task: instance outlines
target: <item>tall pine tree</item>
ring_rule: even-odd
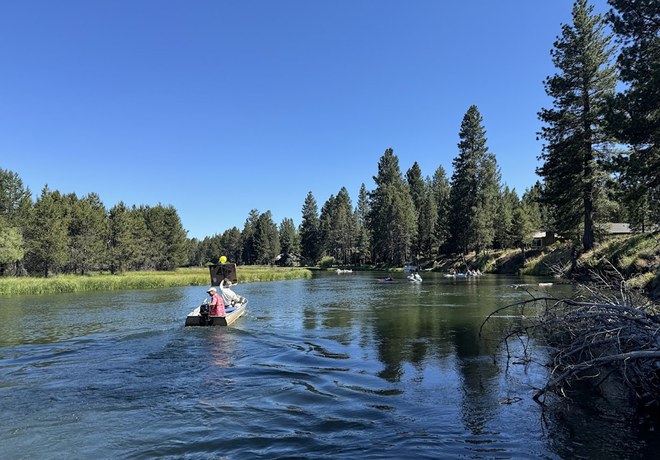
[[[374,178],[376,189],[370,193],[370,215],[369,219],[373,241],[373,255],[376,262],[381,262],[393,265],[400,265],[410,260],[412,239],[416,231],[416,216],[414,210],[414,205],[408,188],[405,183],[399,166],[398,159],[391,148],[385,151],[378,164],[378,174]]]
[[[272,221],[272,215],[269,210],[259,215],[255,228],[254,237],[254,245],[257,264],[272,264],[280,252],[280,248],[279,235],[276,224]]]
[[[243,249],[242,259],[244,263],[248,265],[256,264],[258,259],[256,247],[255,236],[256,229],[259,218],[259,212],[257,209],[253,209],[249,212],[249,216],[246,220],[242,233]]]
[[[218,254],[218,258],[225,254],[229,261],[239,264],[242,263],[242,254],[243,242],[241,233],[238,228],[235,226],[224,231],[221,237],[222,254]],[[217,256],[214,260],[218,260]]]
[[[495,219],[495,235],[494,246],[505,250],[512,247],[516,239],[515,228],[521,224],[514,218],[515,211],[519,207],[519,199],[515,189],[511,190],[505,185],[500,198],[499,196],[497,211]]]
[[[450,236],[450,227],[449,223],[450,207],[450,184],[444,168],[440,164],[434,173],[430,185],[436,211],[436,220],[433,233],[433,246],[439,253],[449,240]]]
[[[370,260],[371,260],[371,234],[368,221],[370,210],[369,196],[364,183],[362,183],[359,192],[357,205],[355,211],[357,226],[357,249],[358,253],[357,258],[358,263],[363,264]]]
[[[320,232],[322,244],[325,254],[331,256],[337,261],[343,264],[347,264],[351,262],[357,239],[357,230],[358,226],[351,202],[349,194],[346,188],[342,187],[337,196],[331,195],[321,209],[320,218]]]
[[[420,254],[429,261],[433,256],[433,250],[435,243],[436,227],[438,219],[438,209],[433,191],[431,179],[427,179],[424,183],[424,194],[418,210],[418,233]]]
[[[460,140],[458,144],[459,154],[453,161],[453,172],[451,182],[449,211],[450,245],[451,251],[465,253],[473,250],[480,251],[491,247],[494,239],[494,222],[498,196],[500,175],[494,155],[488,151],[482,117],[474,104],[467,111],[462,121],[459,136]]]
[[[652,0],[608,0],[613,9],[608,13],[608,19],[612,25],[618,41],[622,46],[618,61],[621,81],[625,83],[625,90],[616,97],[614,114],[611,125],[614,133],[620,142],[629,146],[630,150],[620,155],[617,162],[625,190],[626,201],[631,210],[630,221],[633,226],[641,230],[646,230],[648,224],[660,225],[660,109],[660,23],[660,2]]]
[[[69,238],[68,234],[69,210],[64,198],[58,191],[51,191],[46,185],[31,211],[27,231],[27,263],[31,271],[41,273],[45,277],[52,273],[56,273],[68,263],[69,252],[68,248]]]
[[[545,201],[556,207],[557,231],[567,236],[575,235],[582,225],[582,243],[585,251],[594,248],[594,218],[596,197],[603,180],[601,162],[606,156],[609,139],[604,129],[607,104],[613,95],[616,82],[616,75],[611,63],[610,37],[605,33],[605,24],[601,16],[593,14],[593,6],[588,5],[587,0],[576,0],[572,12],[573,25],[562,25],[562,35],[555,41],[551,56],[558,73],[546,79],[545,84],[546,93],[553,98],[553,108],[540,110],[539,117],[544,123],[541,134],[546,141],[540,159],[544,162],[537,172],[545,181]]]
[[[284,218],[280,225],[279,231],[281,251],[282,255],[280,261],[280,265],[288,266],[292,266],[300,253],[300,239],[296,228],[291,218]]]
[[[102,262],[107,259],[108,223],[105,207],[97,194],[91,193],[87,196],[79,199],[73,194],[69,196],[71,209],[68,231],[70,240],[69,248],[70,252],[69,261],[69,271],[76,273],[83,274],[95,269],[99,269]]]
[[[417,224],[417,227],[412,240],[412,257],[416,260],[420,255],[422,251],[422,241],[424,237],[424,233],[428,225],[427,214],[421,214],[425,205],[427,196],[426,187],[422,175],[421,169],[416,161],[406,173],[406,180],[414,206]],[[421,219],[422,215],[425,219]]]
[[[320,223],[317,204],[311,190],[307,195],[302,208],[302,220],[299,231],[301,242],[301,254],[304,264],[309,265],[315,265],[319,260],[322,252],[320,237]]]

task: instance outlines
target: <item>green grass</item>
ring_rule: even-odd
[[[553,246],[545,248],[537,255],[526,260],[524,266],[519,272],[524,275],[547,276],[556,275],[558,271],[569,271],[571,266],[572,260],[573,249],[569,243],[555,243]]]
[[[626,286],[633,289],[643,289],[650,285],[653,281],[656,276],[652,273],[645,273],[631,278],[626,281]]]
[[[644,234],[631,237],[613,239],[602,245],[599,251],[600,259],[607,259],[627,272],[632,274],[637,273],[644,272],[654,265],[655,260],[660,254],[660,243],[655,235],[651,234]]]
[[[28,277],[8,278],[0,278],[0,295],[4,296],[34,294],[45,294],[102,291],[121,290],[148,289],[187,286],[210,286],[210,276],[207,268],[182,268],[174,271],[155,271],[133,272],[115,275],[99,273],[84,276],[78,275],[62,275],[45,278]],[[238,270],[239,283],[259,282],[307,278],[311,278],[311,271],[303,268],[291,268],[260,266],[240,266]]]

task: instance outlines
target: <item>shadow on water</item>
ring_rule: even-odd
[[[479,325],[492,310],[528,295],[510,287],[518,278],[488,276],[478,280],[452,280],[426,273],[422,285],[411,285],[402,277],[389,284],[377,282],[378,274],[365,272],[346,275],[324,274],[309,280],[240,285],[235,290],[250,299],[247,315],[228,328],[183,328],[184,316],[204,298],[205,287],[0,299],[0,416],[13,422],[1,427],[4,457],[239,458],[605,458],[613,452],[616,458],[652,458],[658,446],[650,419],[633,419],[625,400],[607,406],[601,396],[587,395],[581,405],[563,403],[544,413],[531,399],[534,389],[543,383],[547,372],[540,364],[506,364],[496,339],[517,317],[494,318],[487,338],[479,337]],[[40,322],[35,322],[34,305],[38,305]]]

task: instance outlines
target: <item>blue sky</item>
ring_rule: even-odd
[[[433,0],[388,1],[378,0],[179,1],[131,0],[23,0],[0,2],[0,167],[17,173],[36,196],[45,184],[64,193],[98,193],[108,209],[121,200],[130,205],[174,205],[190,237],[212,236],[234,226],[242,228],[250,210],[271,211],[276,224],[289,216],[299,225],[304,198],[311,190],[320,208],[330,195],[346,186],[355,206],[361,183],[373,190],[378,160],[387,148],[393,148],[403,173],[417,160],[424,176],[431,176],[441,164],[451,177],[461,119],[471,104],[477,105],[483,117],[490,151],[496,155],[504,182],[521,193],[537,180],[535,170],[542,143],[535,138],[540,126],[536,112],[550,104],[541,82],[554,71],[549,54],[562,23],[570,23],[572,2],[561,0],[465,0],[460,2]],[[608,10],[605,0],[593,2],[599,12]]]

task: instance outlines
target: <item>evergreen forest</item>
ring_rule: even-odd
[[[387,148],[379,159],[371,189],[363,182],[357,197],[351,198],[345,186],[321,204],[310,191],[303,200],[299,227],[289,217],[276,224],[270,211],[251,210],[242,229],[234,227],[201,240],[188,238],[175,207],[153,206],[119,203],[108,209],[95,192],[81,197],[44,187],[37,197],[25,186],[17,173],[0,168],[0,276],[46,276],[65,273],[80,274],[101,271],[171,270],[183,266],[198,266],[217,261],[221,255],[238,264],[316,265],[321,264],[399,266],[408,263],[431,262],[446,255],[529,247],[536,232],[542,230],[579,244],[584,252],[593,249],[611,222],[627,222],[635,232],[658,232],[660,221],[660,2],[648,0],[607,0],[611,8],[605,16],[596,14],[587,0],[576,0],[573,6],[571,23],[563,24],[549,55],[556,71],[542,82],[552,103],[537,113],[544,126],[537,135],[543,144],[537,182],[521,194],[503,183],[496,155],[488,146],[487,125],[476,104],[469,107],[462,119],[450,178],[442,166],[424,173],[416,162],[404,172],[394,151]]]

